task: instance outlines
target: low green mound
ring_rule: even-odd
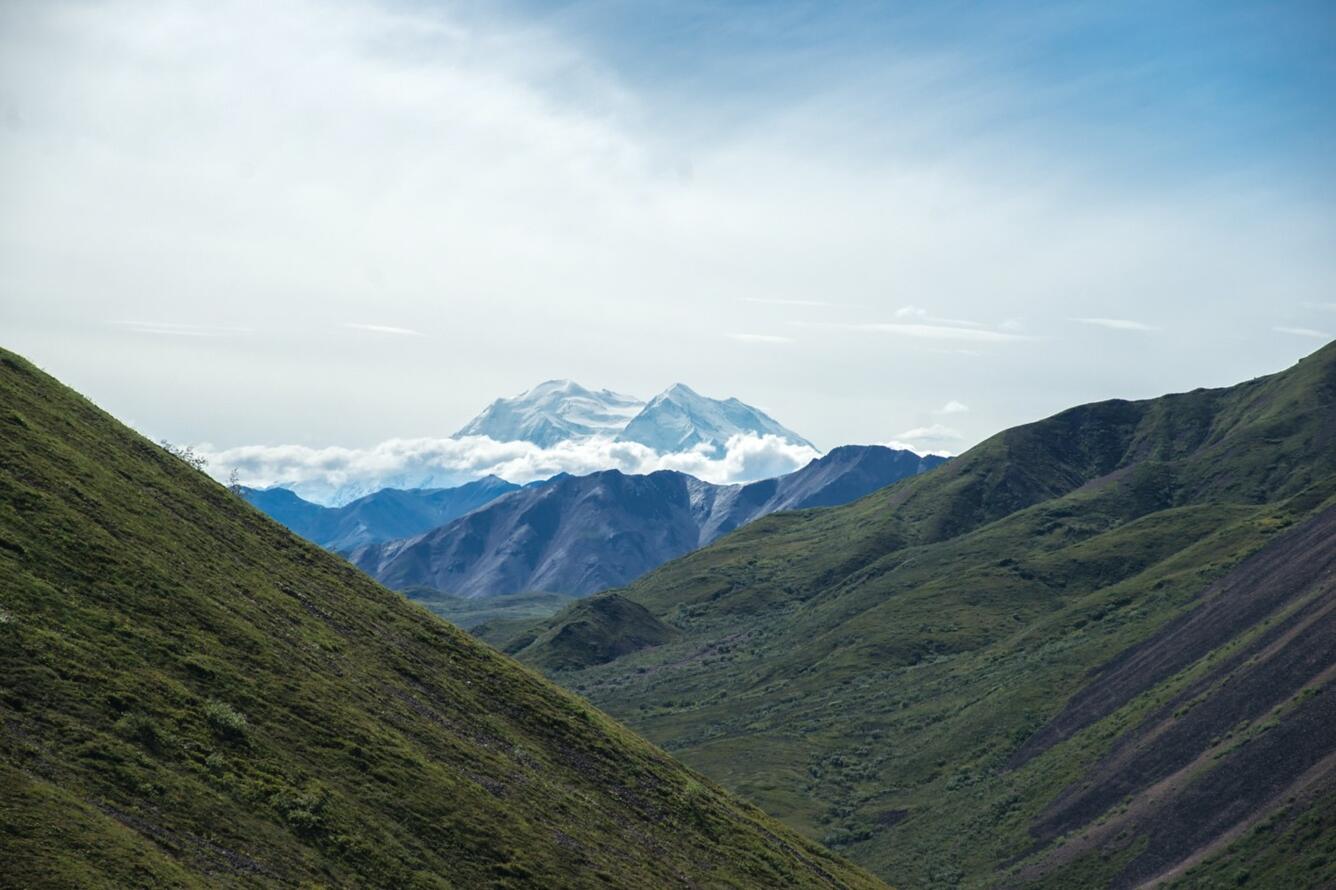
[[[617,886],[873,887],[879,882],[718,789],[591,707],[372,581],[340,559],[294,536],[179,459],[150,443],[11,353],[0,352],[0,883],[17,887],[389,886],[394,887]]]
[[[616,594],[604,594],[579,601],[560,613],[560,618],[549,622],[540,633],[522,636],[511,641],[504,650],[546,670],[572,670],[605,663],[639,650],[669,642],[679,636],[678,632],[658,619],[641,605]]]

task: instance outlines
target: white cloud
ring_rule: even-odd
[[[1332,334],[1316,329],[1301,327],[1277,326],[1272,329],[1280,333],[1291,335],[1325,340],[1332,339]]]
[[[824,307],[832,305],[826,301],[821,301],[798,299],[788,299],[744,297],[742,301],[753,303],[771,305],[815,307]]]
[[[602,438],[560,443],[547,449],[524,441],[498,442],[487,437],[392,439],[367,448],[250,445],[216,450],[206,444],[195,447],[208,461],[208,471],[222,481],[235,469],[242,483],[256,487],[283,485],[316,502],[338,504],[382,488],[451,487],[491,473],[518,484],[546,478],[561,472],[581,475],[614,467],[628,473],[646,473],[662,469],[678,470],[715,483],[746,482],[794,471],[819,455],[819,451],[773,436],[739,435],[729,439],[721,456],[713,456],[707,447],[663,455],[643,445]]]
[[[896,438],[900,440],[926,442],[956,441],[963,439],[964,435],[956,429],[940,424],[933,424],[928,426],[914,428],[898,434]]]
[[[940,424],[932,424],[927,426],[910,429],[902,432],[883,444],[888,447],[904,450],[908,450],[920,455],[936,455],[948,457],[955,455],[956,451],[948,446],[958,446],[965,438],[964,434],[953,428]]]
[[[974,321],[933,316],[924,308],[913,305],[909,305],[898,309],[895,313],[896,318],[910,318],[933,324],[970,327],[983,327],[980,323]]]
[[[970,410],[968,406],[956,400],[951,400],[933,413],[946,415],[967,413]]]
[[[1114,330],[1148,332],[1158,331],[1160,328],[1137,321],[1125,319],[1097,317],[1082,317],[1069,319],[1075,322]]]
[[[1331,311],[1336,312],[1336,302],[1306,302],[1302,305],[1309,309],[1321,311]]]
[[[857,330],[889,334],[920,339],[939,340],[957,340],[967,342],[992,343],[1026,341],[1034,338],[1018,334],[973,327],[960,327],[938,324],[898,323],[866,323],[847,326]]]
[[[342,325],[344,328],[371,332],[402,336],[413,336],[420,337],[425,335],[415,330],[401,327],[377,324],[357,323],[346,323]]]
[[[925,447],[922,443],[901,441],[896,439],[892,439],[882,443],[886,447],[903,451],[909,451],[921,456],[934,455],[944,457],[955,457],[957,452],[947,449]]]
[[[784,344],[794,342],[793,338],[777,335],[758,334],[748,333],[732,333],[727,335],[729,338],[743,342],[748,342],[778,344]]]

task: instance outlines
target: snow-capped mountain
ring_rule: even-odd
[[[656,396],[628,423],[618,436],[618,440],[638,442],[663,453],[687,451],[701,444],[711,445],[718,452],[731,436],[738,434],[774,435],[793,443],[816,448],[809,441],[783,426],[763,412],[734,398],[719,400],[702,396],[680,382]]]
[[[592,391],[571,380],[549,380],[515,397],[498,399],[456,433],[454,439],[469,436],[487,436],[497,441],[529,441],[545,448],[567,440],[617,435],[645,404],[641,399],[605,390]]]
[[[797,445],[815,446],[759,410],[733,398],[719,400],[703,396],[683,384],[676,384],[647,402],[605,389],[592,391],[571,380],[549,380],[520,395],[496,400],[453,436],[487,436],[497,441],[529,441],[545,448],[566,441],[603,437],[643,444],[663,454],[690,450],[703,443],[720,452],[730,437],[740,434],[775,435]]]

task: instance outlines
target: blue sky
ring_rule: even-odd
[[[369,447],[389,438],[446,436],[492,399],[558,376],[647,397],[676,381],[758,404],[819,445],[895,440],[957,452],[994,431],[1088,400],[1225,384],[1283,368],[1336,334],[1336,69],[1336,6],[1317,3],[627,3],[221,2],[205,6],[117,0],[105,4],[9,3],[0,12],[0,329],[14,347],[151,434],[223,448],[248,444]]]
[[[725,124],[763,117],[780,105],[854,93],[864,102],[861,121],[832,122],[832,131],[846,138],[850,122],[893,140],[893,116],[905,91],[897,66],[911,61],[930,66],[914,84],[948,105],[964,105],[969,114],[951,140],[1030,140],[1032,150],[1087,157],[1095,173],[1123,174],[1130,179],[1230,171],[1255,165],[1278,172],[1292,167],[1330,187],[1334,126],[1328,106],[1336,70],[1336,8],[1328,3],[1248,3],[1226,2],[837,4],[804,2],[614,4],[616,3],[517,3],[516,14],[558,29],[638,90],[689,118],[725,109]],[[978,98],[997,102],[980,114]],[[860,147],[876,150],[876,135]]]

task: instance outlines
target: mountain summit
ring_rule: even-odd
[[[469,436],[487,436],[497,441],[527,441],[546,448],[567,440],[617,435],[645,404],[642,400],[605,389],[596,391],[590,390],[571,380],[557,379],[544,382],[515,397],[498,399],[456,433],[454,439]]]
[[[734,398],[719,400],[702,396],[684,384],[678,383],[653,398],[620,433],[618,440],[638,442],[661,452],[674,452],[690,450],[701,445],[709,445],[719,452],[731,436],[741,434],[776,435],[794,444],[816,448],[809,441],[783,426],[765,413]]]
[[[734,434],[776,435],[796,445],[816,447],[763,412],[734,398],[719,400],[703,396],[681,382],[673,385],[647,402],[606,389],[594,391],[568,379],[553,379],[540,384],[517,396],[498,399],[454,434],[454,438],[486,436],[498,441],[528,441],[545,448],[566,441],[604,437],[643,444],[665,454],[708,445],[718,453]]]

